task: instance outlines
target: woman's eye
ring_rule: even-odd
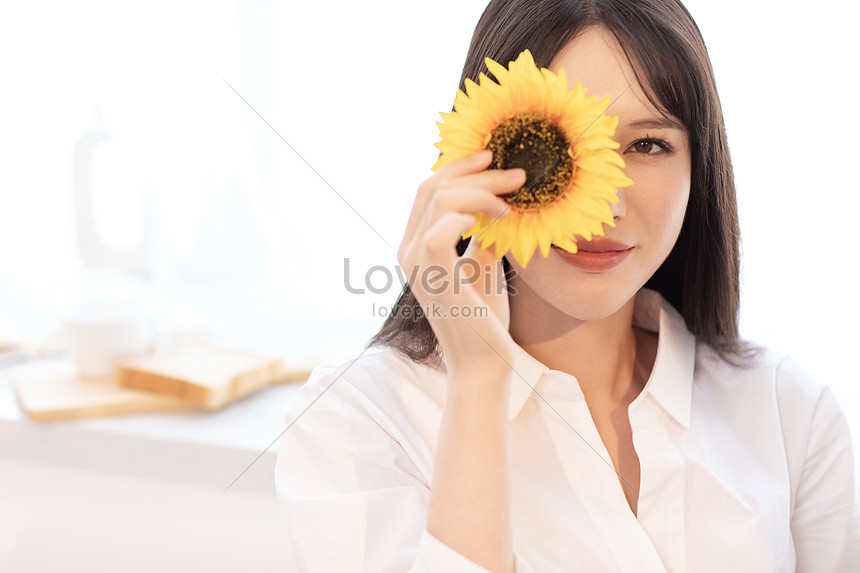
[[[665,140],[655,137],[644,137],[633,142],[627,150],[642,155],[649,155],[654,156],[661,155],[672,152],[672,148]]]
[[[661,147],[652,141],[646,140],[648,139],[643,139],[633,144],[633,147],[637,152],[646,154],[647,155],[653,151],[655,147]]]
[[[631,149],[636,152],[645,155],[655,155],[661,152],[665,152],[669,150],[668,145],[661,140],[650,138],[644,138],[646,139],[641,139],[633,143]]]

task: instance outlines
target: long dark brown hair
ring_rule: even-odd
[[[689,330],[728,361],[737,365],[755,350],[740,338],[738,330],[740,255],[740,236],[732,165],[727,144],[721,106],[709,57],[700,31],[685,7],[675,0],[494,0],[490,1],[475,29],[460,80],[460,89],[465,91],[466,77],[477,82],[481,71],[493,79],[483,60],[488,57],[505,65],[526,49],[530,50],[538,67],[548,67],[556,55],[579,33],[592,25],[604,25],[617,39],[648,99],[662,113],[678,118],[687,130],[691,154],[691,184],[689,201],[680,235],[671,253],[645,285],[661,293],[683,316]],[[388,344],[420,363],[439,364],[439,343],[407,283],[384,324],[368,345]],[[461,240],[457,247],[458,254],[464,254],[469,240]],[[504,260],[505,270],[510,274],[510,264]]]

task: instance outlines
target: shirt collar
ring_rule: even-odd
[[[642,392],[647,393],[684,428],[690,428],[690,421],[695,353],[695,336],[687,329],[684,319],[677,310],[656,291],[642,287],[635,297],[633,326],[658,334],[659,338],[657,353],[651,375]],[[515,344],[511,366],[508,420],[513,420],[520,412],[542,376],[549,368],[529,354],[521,347]]]

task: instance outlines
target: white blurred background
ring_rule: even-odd
[[[436,155],[438,111],[450,111],[470,36],[486,2],[466,0],[427,3],[373,0],[367,2],[105,1],[4,3],[0,11],[0,59],[3,75],[0,120],[0,339],[35,342],[53,329],[63,308],[90,292],[121,287],[161,298],[207,326],[216,339],[235,346],[328,356],[357,352],[382,321],[372,310],[393,303],[399,287],[380,295],[348,293],[344,285],[344,259],[349,257],[351,286],[360,287],[373,264],[395,271],[395,255],[418,183],[428,176]],[[686,3],[703,32],[716,71],[737,178],[744,248],[742,333],[747,337],[788,352],[833,387],[846,404],[860,402],[860,375],[853,362],[858,341],[858,262],[852,218],[860,206],[860,184],[853,157],[860,125],[856,108],[857,10],[835,0],[815,4],[692,0]],[[75,179],[91,191],[94,238],[79,234]],[[289,143],[289,147],[225,84],[226,79]],[[334,192],[296,155],[297,151],[343,198]]]

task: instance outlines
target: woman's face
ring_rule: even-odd
[[[577,80],[587,89],[590,96],[609,95],[613,103],[606,113],[618,116],[619,120],[614,139],[621,145],[618,150],[625,162],[625,172],[634,185],[618,189],[619,203],[612,205],[615,227],[604,225],[605,237],[630,247],[630,252],[622,262],[607,270],[584,269],[567,262],[558,247],[553,247],[546,259],[536,252],[524,270],[508,252],[507,259],[518,274],[511,279],[517,293],[515,304],[547,305],[575,319],[586,321],[599,319],[613,314],[633,297],[659,267],[671,251],[680,232],[689,195],[691,163],[686,133],[678,120],[667,122],[648,101],[638,84],[621,48],[609,31],[601,27],[591,27],[576,37],[558,54],[548,67],[554,72],[564,67],[571,89]],[[592,246],[577,236],[579,250],[601,250],[597,240]]]

